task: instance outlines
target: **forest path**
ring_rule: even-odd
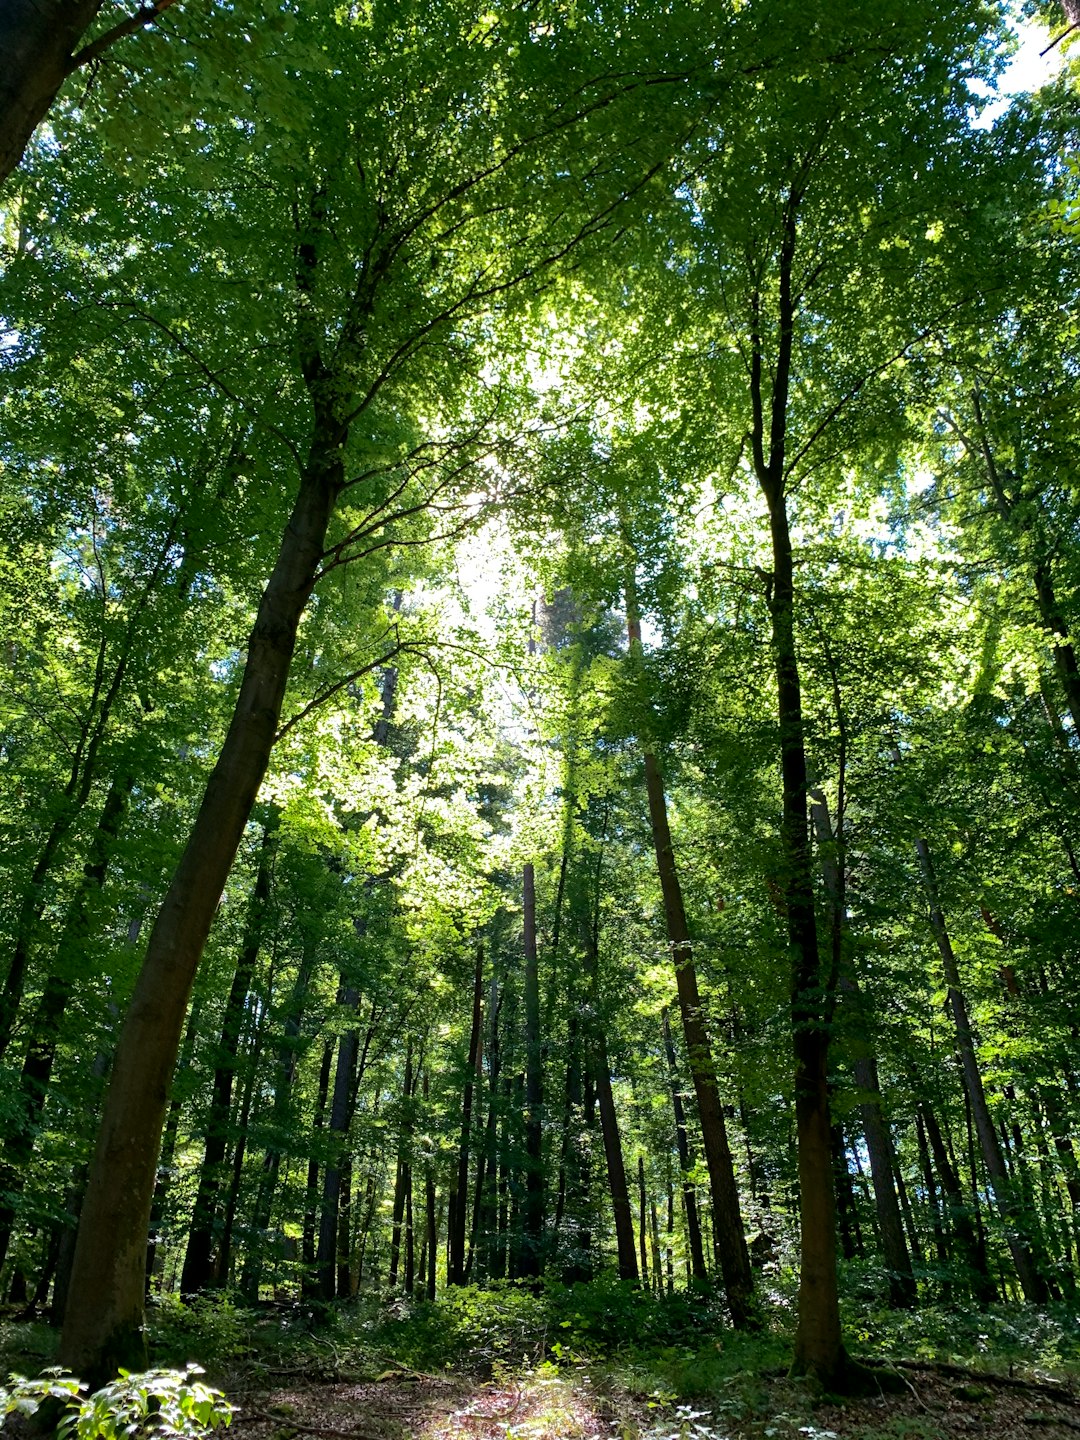
[[[486,1380],[448,1372],[444,1377],[391,1369],[377,1379],[354,1382],[298,1376],[274,1388],[235,1391],[232,1397],[240,1410],[233,1423],[237,1440],[304,1440],[308,1435],[333,1440],[973,1440],[1071,1440],[1080,1433],[1080,1403],[1066,1387],[923,1367],[902,1367],[900,1391],[837,1405],[811,1402],[804,1388],[784,1379],[762,1377],[739,1394],[682,1404],[667,1397],[660,1401],[613,1389],[581,1368],[560,1371],[550,1365],[515,1373],[508,1370]]]

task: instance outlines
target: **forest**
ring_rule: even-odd
[[[229,1417],[216,1390],[169,1366],[198,1361],[235,1401],[249,1440],[328,1436],[652,1437],[1062,1435],[1080,1430],[1071,1388],[1080,1372],[1080,425],[1080,6],[996,0],[506,0],[155,0],[8,0],[0,13],[0,1069],[0,1369],[53,1376],[0,1388],[0,1418],[84,1392],[78,1436],[119,1435],[125,1374],[165,1366],[129,1428],[187,1436]],[[1016,79],[1017,46],[1040,55],[1038,80]]]

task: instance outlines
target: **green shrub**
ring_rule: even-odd
[[[220,1392],[195,1378],[203,1373],[199,1366],[189,1366],[184,1370],[155,1370],[137,1374],[121,1371],[116,1380],[87,1396],[86,1387],[76,1378],[54,1368],[35,1380],[12,1374],[8,1387],[0,1387],[0,1425],[12,1413],[30,1417],[49,1401],[61,1411],[55,1430],[59,1440],[118,1440],[122,1437],[142,1435],[169,1440],[197,1440],[207,1432],[230,1424],[234,1409]]]

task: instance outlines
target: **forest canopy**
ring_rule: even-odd
[[[217,1295],[325,1313],[360,1296],[431,1302],[466,1287],[608,1284],[701,1301],[713,1326],[789,1336],[792,1370],[838,1392],[867,1384],[844,1330],[845,1309],[1075,1305],[1079,1275],[1080,774],[1077,129],[1073,12],[989,4],[670,0],[649,4],[168,0],[140,8],[53,1],[7,7],[0,211],[0,1291],[62,1329],[59,1361],[94,1384],[146,1361],[146,1305]],[[1042,87],[1000,94],[1021,22],[1055,65]]]

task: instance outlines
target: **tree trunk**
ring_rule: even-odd
[[[317,409],[314,444],[272,574],[261,598],[234,713],[187,844],[159,912],[120,1037],[82,1213],[59,1357],[60,1362],[92,1384],[111,1377],[118,1365],[141,1371],[147,1362],[143,1322],[145,1246],[157,1157],[171,1078],[194,977],[218,903],[269,762],[300,621],[316,579],[332,510],[344,478],[341,426]]]
[[[923,837],[915,839],[915,847],[929,902],[930,922],[941,956],[966,1091],[980,1148],[992,1191],[1006,1229],[1006,1237],[1025,1299],[1032,1304],[1046,1303],[1047,1291],[1045,1278],[1040,1274],[1025,1233],[1023,1209],[1013,1192],[1004,1157],[987,1103],[965,998],[961,986],[958,968],[938,896],[936,879],[928,844]]]
[[[754,1324],[753,1281],[732,1158],[707,1029],[705,1024],[688,928],[668,821],[663,781],[655,755],[647,751],[644,756],[646,782],[657,864],[664,901],[668,937],[675,968],[677,990],[684,1035],[696,1097],[710,1186],[713,1217],[713,1241],[734,1325],[739,1329]]]
[[[354,1024],[340,1035],[330,1109],[328,1157],[324,1168],[316,1264],[318,1294],[325,1301],[333,1300],[336,1292],[336,1263],[339,1205],[344,1147],[352,1116],[352,1104],[359,1052],[359,1028]],[[354,986],[345,984],[339,1002],[345,1014],[354,1015],[359,1005],[359,992]],[[374,1024],[374,1013],[367,1033],[369,1043]]]
[[[692,1281],[702,1286],[709,1280],[705,1262],[693,1175],[695,1160],[687,1129],[685,1111],[679,1084],[676,1058],[667,1005],[662,1012],[662,1031],[672,1097],[685,1214]]]
[[[598,856],[594,885],[592,916],[584,921],[582,937],[584,972],[589,994],[589,1028],[588,1067],[595,1090],[605,1156],[616,1238],[619,1276],[622,1280],[638,1281],[638,1272],[629,1195],[617,1116],[613,1096],[604,1028],[599,1015],[599,959],[598,950],[601,870],[603,854],[602,849]]]
[[[233,1085],[248,996],[259,954],[270,887],[271,860],[277,821],[272,816],[264,826],[256,878],[245,926],[245,931],[222,1023],[204,1151],[181,1282],[181,1295],[194,1295],[208,1288],[213,1280],[212,1260],[217,1204],[230,1127]]]
[[[79,884],[68,910],[55,959],[30,1025],[30,1037],[19,1080],[20,1108],[11,1119],[0,1155],[0,1249],[0,1266],[5,1259],[15,1218],[17,1197],[21,1194],[32,1157],[37,1126],[40,1120],[60,1038],[60,1027],[77,977],[84,963],[83,948],[90,931],[90,907],[94,896],[101,891],[134,783],[134,775],[126,771],[114,778],[105,800],[88,852]]]
[[[648,1238],[647,1198],[643,1155],[639,1151],[637,1170],[639,1198],[639,1218],[638,1229],[641,1283],[645,1289],[650,1289],[650,1279],[647,1248]]]
[[[238,1136],[234,1147],[222,1219],[221,1236],[213,1263],[212,1282],[216,1288],[225,1288],[231,1283],[232,1255],[232,1244],[243,1171],[252,1102],[262,1042],[262,1032],[256,1028],[247,1062],[247,1070],[238,1119]]]
[[[984,1242],[967,1204],[959,1177],[932,1109],[924,1102],[920,1101],[918,1113],[922,1120],[936,1170],[946,1202],[947,1215],[968,1272],[966,1279],[979,1305],[994,1304],[999,1297],[990,1275]]]
[[[316,1271],[316,1241],[320,1211],[319,1177],[320,1167],[314,1147],[308,1158],[305,1197],[305,1207],[301,1256],[303,1265],[302,1296],[305,1300],[315,1300],[318,1295],[318,1279]],[[317,1138],[323,1129],[334,1053],[334,1041],[328,1040],[324,1044],[318,1079],[316,1102],[312,1124],[313,1137]]]
[[[830,904],[834,954],[840,990],[850,997],[859,1019],[857,1031],[862,1043],[853,1060],[854,1081],[860,1092],[859,1109],[870,1162],[876,1214],[889,1287],[889,1303],[892,1308],[910,1308],[916,1301],[916,1284],[904,1235],[903,1222],[894,1181],[895,1151],[883,1110],[875,1056],[866,1049],[864,1037],[872,1033],[865,1000],[846,960],[846,882],[841,837],[834,832],[823,791],[810,790],[811,814],[818,843],[823,877]]]
[[[476,955],[467,1077],[463,1092],[461,1133],[459,1145],[455,1187],[449,1200],[448,1270],[447,1283],[453,1285],[465,1284],[466,1236],[468,1209],[468,1182],[471,1141],[474,1082],[482,1073],[483,948],[478,944]]]
[[[132,8],[131,14],[97,37],[89,46],[84,43],[87,31],[102,7],[102,0],[6,0],[0,8],[0,53],[5,59],[0,75],[0,184],[18,166],[37,125],[45,118],[66,78],[125,35],[145,27],[173,0],[152,0]]]
[[[241,1292],[249,1303],[257,1303],[266,1243],[282,1154],[286,1142],[291,1092],[295,1076],[302,1016],[307,994],[315,968],[315,946],[305,945],[292,989],[282,1037],[279,1043],[273,1081],[273,1094],[270,1110],[271,1141],[267,1146],[257,1190],[241,1279]]]
[[[542,1120],[543,1090],[539,980],[535,903],[534,866],[526,863],[523,870],[524,1006],[525,1018],[526,1084],[525,1141],[526,1163],[523,1225],[524,1229],[520,1273],[524,1277],[539,1276],[543,1268],[543,1244],[545,1193],[542,1151]]]

